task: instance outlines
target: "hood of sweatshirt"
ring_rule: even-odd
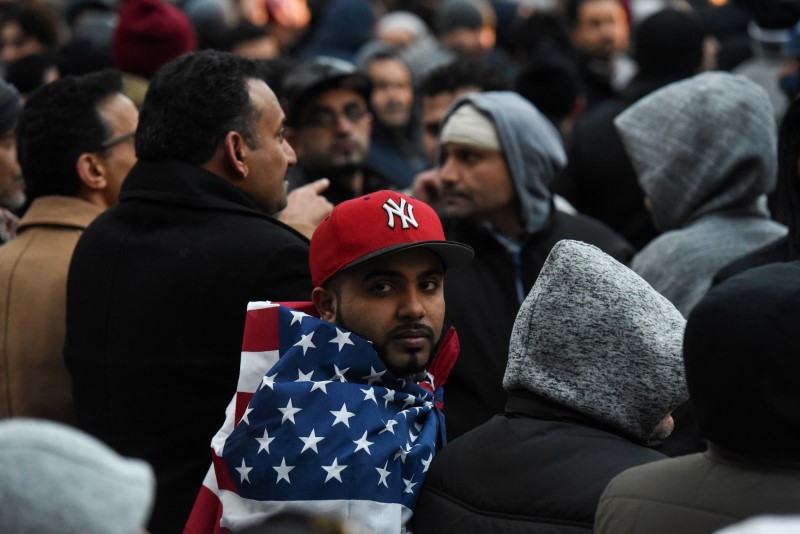
[[[524,230],[531,235],[547,224],[552,207],[550,185],[558,173],[566,164],[566,156],[559,133],[546,117],[532,104],[515,92],[499,91],[464,95],[455,101],[442,121],[443,126],[456,109],[465,104],[469,103],[489,117],[495,125],[503,154],[519,199]]]
[[[635,273],[592,245],[563,239],[555,245],[545,263],[538,278],[519,311],[512,332],[507,366],[503,385],[506,390],[525,389],[572,409],[608,426],[635,442],[648,443],[653,441],[655,428],[665,416],[688,398],[681,347],[685,321],[676,308]]]
[[[762,196],[774,189],[776,181],[776,131],[772,107],[765,91],[747,78],[721,72],[710,72],[668,85],[636,102],[615,119],[615,124],[635,169],[642,189],[650,199],[652,216],[656,227],[662,231],[677,229],[706,214],[731,210],[741,210],[767,214]]]

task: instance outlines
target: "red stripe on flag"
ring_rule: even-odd
[[[258,352],[274,350],[278,350],[279,346],[279,336],[277,315],[279,307],[275,306],[247,311],[242,346],[242,351],[249,352]]]
[[[241,420],[249,403],[252,398],[254,394],[247,392],[237,392],[236,395],[235,417],[235,421],[234,426],[238,424]]]
[[[238,493],[238,491],[231,478],[227,466],[222,457],[218,456],[212,451],[212,462],[216,476],[219,490],[226,490]]]
[[[193,508],[188,520],[184,528],[184,534],[228,534],[229,530],[220,526],[220,522],[222,514],[222,506],[217,496],[213,491],[203,485],[199,492]]]

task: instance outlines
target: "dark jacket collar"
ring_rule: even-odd
[[[528,417],[541,420],[555,421],[596,428],[617,435],[622,435],[612,428],[578,412],[527,390],[510,390],[504,413],[510,417]]]
[[[146,199],[189,206],[236,211],[264,218],[270,216],[260,211],[257,206],[248,195],[222,178],[196,165],[176,160],[144,161],[140,160],[135,165],[122,185],[120,196],[120,202],[136,199]]]

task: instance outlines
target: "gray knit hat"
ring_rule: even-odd
[[[18,118],[23,106],[23,101],[17,89],[12,85],[0,79],[0,135],[4,134],[13,128],[16,124]]]
[[[563,239],[553,247],[534,285],[519,311],[512,332],[508,361],[503,384],[506,390],[525,389],[610,426],[634,441],[648,443],[658,423],[676,407],[688,399],[682,356],[682,340],[686,321],[674,306],[632,271],[592,245]]]
[[[151,468],[143,461],[123,458],[99,441],[73,428],[49,421],[29,419],[10,419],[0,423],[0,532],[19,534],[138,534],[145,527],[153,502],[155,483]]]

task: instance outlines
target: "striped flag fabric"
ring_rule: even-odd
[[[443,340],[424,381],[417,383],[396,379],[384,365],[368,341],[314,316],[311,303],[291,303],[285,306],[269,302],[253,302],[248,305],[237,392],[227,410],[225,423],[211,442],[212,463],[184,531],[188,534],[215,534],[251,525],[284,510],[344,518],[358,532],[404,533],[429,466],[438,448],[445,444],[441,386],[457,358],[458,341],[452,328]]]

